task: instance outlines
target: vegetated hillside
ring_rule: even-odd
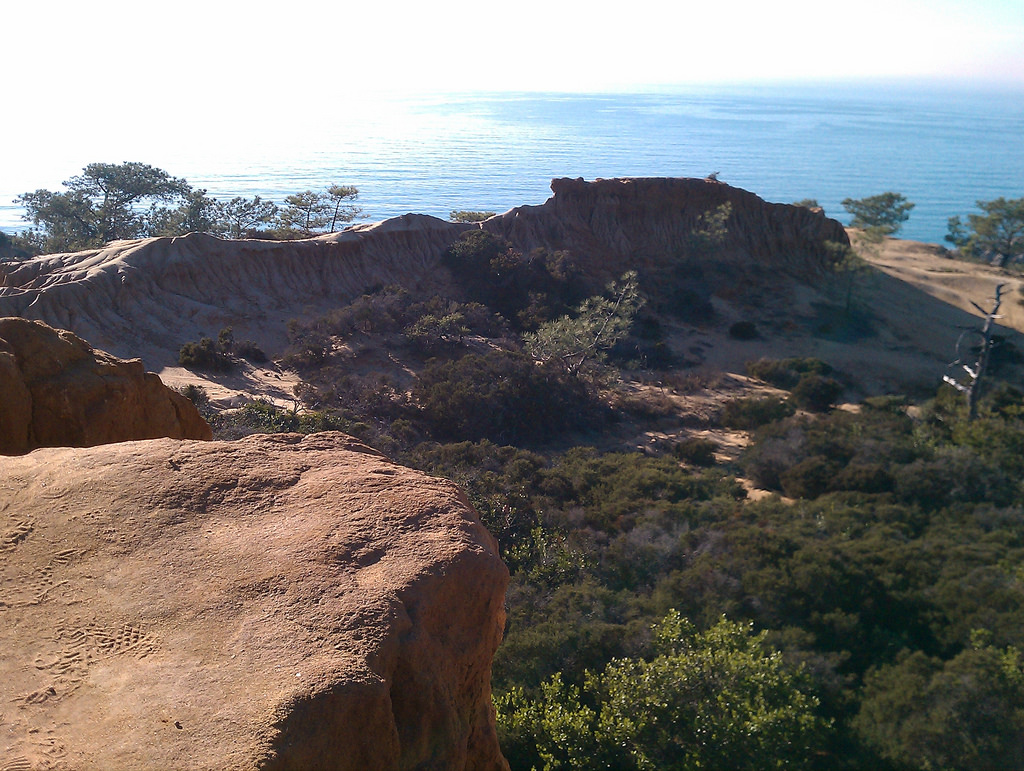
[[[979,324],[968,303],[987,304],[995,285],[973,285],[955,304],[848,258],[842,228],[811,210],[760,203],[713,181],[556,182],[553,200],[458,230],[415,282],[374,286],[340,298],[326,295],[287,325],[288,347],[274,364],[298,380],[293,410],[258,401],[227,413],[206,402],[212,391],[189,390],[222,438],[253,431],[346,430],[402,462],[459,481],[494,536],[512,573],[506,635],[493,667],[500,739],[513,768],[1001,768],[1022,766],[1024,587],[1017,569],[1022,553],[1024,394],[1007,384],[1020,381],[1020,334],[1003,326],[979,420],[968,423],[958,394],[939,386],[962,326]],[[239,349],[241,324],[187,351],[211,367],[208,383],[253,371]],[[1020,303],[1019,279],[1003,271],[992,278],[1010,283],[1006,304]],[[935,276],[964,265],[932,254]]]
[[[223,435],[255,430],[348,430],[407,464],[458,480],[494,535],[512,572],[505,640],[495,659],[494,682],[503,750],[514,768],[838,767],[883,769],[1017,767],[1023,760],[1021,710],[1024,705],[1024,586],[1015,567],[1023,555],[1024,394],[1007,383],[1019,382],[1019,334],[1003,327],[979,420],[968,423],[959,395],[940,384],[961,325],[981,320],[887,274],[860,266],[850,275],[823,261],[818,274],[775,272],[777,295],[731,294],[728,274],[654,271],[648,263],[602,287],[571,251],[536,248],[526,254],[489,230],[469,231],[440,258],[452,277],[445,296],[386,286],[322,316],[290,324],[291,346],[281,363],[300,373],[300,411],[257,404],[210,418]],[[1019,303],[1019,278],[913,249],[914,258],[942,277],[955,270],[1010,283],[1005,303]],[[706,221],[696,223],[692,253],[712,263],[724,239]],[[892,240],[875,260],[883,265],[910,248]],[[632,266],[605,256],[606,276]],[[985,306],[992,290],[978,277],[977,298]],[[910,396],[891,390],[902,381],[915,390]]]

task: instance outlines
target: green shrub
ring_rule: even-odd
[[[833,368],[825,362],[815,358],[790,358],[782,360],[762,359],[747,363],[746,367],[748,376],[757,378],[777,387],[788,390],[794,388],[803,376],[808,375],[828,376],[833,372]]]
[[[651,659],[627,658],[613,660],[599,673],[586,672],[581,689],[557,674],[544,683],[535,698],[518,687],[496,697],[499,734],[513,762],[549,769],[611,768],[626,771],[648,770],[801,768],[823,747],[829,723],[817,715],[818,702],[805,675],[787,664],[780,653],[767,648],[764,633],[755,633],[751,625],[724,620],[703,633],[673,611],[654,628],[654,655]]]
[[[673,445],[672,451],[674,456],[691,464],[701,466],[711,466],[715,464],[715,452],[718,448],[718,444],[712,440],[700,437],[689,437]]]
[[[868,493],[876,493],[891,492],[895,486],[895,481],[891,473],[882,464],[866,462],[851,462],[836,475],[829,485],[829,489],[834,490],[852,491]]]
[[[353,434],[352,423],[335,412],[323,410],[308,410],[300,412],[296,410],[283,408],[263,399],[256,399],[237,409],[219,413],[213,417],[213,425],[218,432],[233,435],[238,432],[281,433],[293,432],[307,434],[325,431],[342,431]]]
[[[786,421],[765,427],[756,435],[754,443],[749,446],[740,458],[741,467],[746,475],[759,486],[766,489],[782,491],[781,474],[811,455],[807,448],[806,427],[802,422]]]
[[[870,410],[900,414],[905,414],[908,402],[906,397],[901,395],[884,395],[868,397],[863,400],[862,405],[866,410]]]
[[[0,230],[0,263],[24,260],[41,253],[41,237],[32,238],[34,234],[30,231],[23,231],[19,234],[12,236]]]
[[[217,341],[204,337],[198,343],[192,342],[184,344],[179,351],[179,365],[189,368],[214,371],[232,371],[236,365],[235,355],[256,362],[265,362],[268,357],[251,341],[235,342],[233,330],[230,326],[220,330]]]
[[[835,379],[816,374],[806,374],[801,376],[792,391],[792,398],[798,406],[813,411],[822,412],[831,408],[835,403],[844,390],[844,386]]]
[[[405,318],[414,324],[426,317],[441,318],[455,316],[459,317],[466,330],[464,334],[473,334],[489,337],[499,337],[508,333],[508,327],[504,320],[480,303],[474,302],[461,303],[436,295],[423,302],[415,303],[408,307]]]
[[[485,305],[521,329],[532,328],[563,314],[584,296],[584,283],[581,271],[569,252],[549,252],[541,248],[525,256],[502,238],[481,229],[465,232],[443,255],[442,261],[469,298]]]
[[[308,321],[293,319],[288,322],[288,340],[294,345],[300,344],[305,338],[324,339],[335,337],[345,340],[358,332],[369,334],[384,334],[398,331],[412,320],[408,313],[412,302],[409,291],[397,286],[386,286],[356,298],[347,305]]]
[[[1002,506],[1012,504],[1019,493],[1015,479],[997,466],[990,465],[980,455],[966,447],[945,447],[933,455],[896,468],[893,473],[897,495],[905,501],[919,504],[923,507],[935,509],[957,502],[987,503]]]
[[[239,408],[233,415],[233,423],[267,433],[274,433],[297,432],[300,427],[299,417],[296,412],[285,410],[265,400],[254,400]]]
[[[612,345],[607,354],[607,361],[611,364],[631,369],[660,370],[668,369],[678,363],[678,357],[667,342],[661,340],[653,342],[630,335]]]
[[[453,440],[471,440],[488,439],[501,443],[546,440],[573,428],[583,428],[594,423],[597,411],[594,399],[581,379],[565,376],[554,366],[537,366],[532,358],[523,354],[503,351],[495,351],[485,354],[471,354],[454,361],[430,360],[413,391],[413,397],[438,437]]]
[[[450,221],[458,223],[474,223],[481,222],[497,214],[491,211],[463,210],[452,210],[449,217]]]
[[[191,401],[195,406],[201,416],[209,422],[213,422],[217,414],[216,411],[210,403],[209,395],[204,387],[194,384],[188,384],[180,389],[180,393]]]
[[[902,655],[896,663],[872,669],[865,679],[863,700],[853,725],[862,738],[886,759],[901,768],[958,769],[965,771],[987,771],[1019,767],[1024,754],[1024,668],[1020,651],[1012,646],[1002,650],[977,644],[946,662],[931,658],[919,651]]]
[[[812,456],[784,470],[779,476],[779,483],[785,495],[792,498],[814,499],[828,490],[837,471],[837,465],[822,456]]]
[[[305,434],[327,431],[341,431],[354,434],[351,422],[335,412],[323,410],[311,410],[298,413],[298,427],[291,429]]]
[[[745,430],[752,430],[772,422],[780,420],[793,414],[795,410],[792,404],[785,400],[770,396],[768,397],[746,397],[729,401],[723,407],[720,418],[721,423],[727,427]]]
[[[443,349],[456,347],[462,343],[463,339],[470,331],[465,322],[465,318],[461,313],[455,312],[440,316],[427,314],[420,317],[412,324],[406,327],[403,332],[409,342],[416,348],[424,352],[436,352]]]
[[[204,337],[197,342],[184,343],[179,350],[178,360],[180,365],[186,368],[213,371],[229,371],[233,369],[234,365],[230,357],[222,351],[212,339]]]
[[[240,357],[254,363],[264,363],[268,361],[266,353],[254,342],[250,340],[246,340],[234,344],[234,352]]]
[[[895,485],[894,477],[901,467],[916,460],[927,449],[915,433],[915,423],[903,412],[884,409],[866,409],[861,414],[839,411],[821,415],[793,417],[763,427],[741,457],[740,462],[747,476],[768,489],[782,490],[781,474],[811,458],[818,457],[831,464],[835,474],[826,489],[877,493],[891,491]],[[820,484],[808,487],[821,494]]]
[[[188,384],[180,389],[182,395],[189,399],[197,408],[201,410],[209,405],[209,397],[205,387],[194,384]]]
[[[558,457],[549,468],[540,471],[539,487],[553,505],[582,507],[573,513],[573,522],[610,533],[626,532],[641,520],[673,525],[697,516],[694,507],[695,502],[723,498],[732,501],[744,498],[746,493],[735,480],[714,470],[698,473],[682,468],[675,459],[663,456],[650,456],[635,452],[598,453],[594,448],[576,447]]]
[[[327,360],[333,348],[333,340],[320,329],[315,327],[304,327],[297,324],[289,323],[288,331],[290,343],[281,360],[284,365],[300,371],[311,371],[323,366]]]

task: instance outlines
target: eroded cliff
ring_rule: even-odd
[[[116,355],[152,358],[164,364],[186,341],[217,333],[224,326],[234,325],[237,332],[257,339],[271,349],[282,346],[286,319],[333,306],[376,286],[397,282],[415,286],[429,281],[439,255],[468,227],[420,215],[407,215],[376,224],[359,226],[340,233],[302,241],[228,241],[198,232],[181,237],[112,242],[100,250],[46,256],[0,268],[0,316],[23,316],[72,331]]]
[[[706,225],[701,219],[725,204],[729,207],[723,240],[707,258],[732,263],[770,266],[773,271],[782,270],[797,278],[815,276],[834,256],[827,243],[850,244],[843,226],[815,209],[767,202],[751,192],[711,179],[671,178],[641,178],[585,180],[564,178],[552,181],[553,197],[540,206],[523,206],[487,221],[482,227],[505,236],[524,252],[537,247],[568,250],[619,272],[647,261],[691,255],[699,258],[702,246],[695,243],[694,234]]]
[[[422,215],[409,215],[310,240],[290,242],[226,241],[203,234],[115,243],[96,251],[40,257],[5,269],[0,278],[0,314],[37,319],[75,332],[119,356],[143,356],[152,366],[172,364],[182,343],[232,325],[237,337],[253,338],[273,354],[285,345],[285,321],[333,308],[372,288],[396,283],[415,290],[443,286],[447,279],[439,257],[466,229],[481,227],[504,236],[524,253],[538,247],[569,250],[592,271],[612,275],[650,263],[687,257],[699,271],[702,260],[735,272],[744,267],[809,280],[831,259],[826,242],[849,243],[841,224],[807,208],[767,203],[752,193],[707,179],[618,179],[593,181],[558,179],[552,183],[553,196],[543,205],[519,207],[479,225],[449,223]],[[703,216],[728,202],[730,206],[726,238],[711,254],[695,249],[693,235]]]

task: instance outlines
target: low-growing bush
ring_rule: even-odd
[[[833,372],[833,368],[824,361],[814,358],[790,358],[779,360],[763,358],[746,364],[747,375],[764,381],[779,388],[788,390],[794,388],[803,376],[808,375],[828,376]]]
[[[249,340],[245,340],[234,344],[234,353],[240,357],[254,363],[264,363],[268,361],[267,354],[253,341]]]
[[[226,372],[235,369],[238,357],[257,363],[267,362],[267,356],[257,344],[249,340],[236,343],[231,326],[220,330],[216,341],[204,336],[197,342],[186,343],[179,349],[179,364],[185,368]]]
[[[205,337],[196,342],[190,342],[183,344],[179,350],[178,362],[181,366],[191,369],[226,372],[234,369],[234,364],[228,354],[224,353],[218,345],[211,338]]]
[[[246,404],[231,414],[231,420],[235,425],[247,427],[261,432],[270,433],[297,432],[300,427],[300,420],[297,412],[280,408],[268,401],[262,400],[255,400]]]
[[[597,412],[596,402],[582,379],[566,376],[555,366],[539,366],[526,354],[494,350],[486,354],[470,354],[454,361],[430,360],[412,394],[424,416],[439,437],[454,440],[488,439],[502,443],[545,440],[567,430],[583,428],[593,423]]]
[[[984,502],[1001,506],[1010,505],[1017,496],[1017,482],[1000,468],[992,466],[976,453],[965,447],[946,448],[930,457],[922,458],[894,470],[896,495],[901,499],[928,508],[939,508],[954,502]]]
[[[210,402],[209,395],[204,387],[194,384],[188,384],[179,389],[180,393],[192,402],[200,414],[208,421],[212,420],[216,413]]]
[[[662,370],[668,369],[678,362],[678,358],[667,342],[659,340],[653,342],[631,335],[619,341],[608,351],[607,360],[611,364],[631,369]]]
[[[284,365],[299,371],[311,371],[323,366],[327,360],[333,348],[333,341],[329,336],[319,329],[290,324],[288,329],[290,344],[281,360]]]
[[[795,410],[793,404],[777,397],[768,396],[766,397],[746,397],[729,401],[724,405],[720,417],[721,423],[727,427],[745,430],[752,430],[772,422],[780,420],[793,414]]]
[[[442,261],[468,297],[486,306],[520,329],[532,329],[563,314],[586,295],[582,274],[572,255],[563,251],[549,252],[542,248],[525,255],[501,237],[482,230],[471,230],[463,234],[443,255]]]
[[[675,444],[672,448],[673,455],[682,460],[697,466],[711,466],[715,464],[715,452],[719,447],[717,443],[712,440],[701,437],[689,437]]]
[[[462,313],[455,312],[442,315],[425,314],[403,330],[404,335],[413,346],[422,352],[433,353],[448,348],[452,348],[461,344],[470,330]]]
[[[633,324],[631,331],[634,336],[642,340],[653,342],[658,342],[663,340],[665,336],[665,332],[661,323],[657,316],[641,309],[635,318]]]
[[[782,471],[779,475],[779,483],[785,496],[793,498],[813,499],[825,493],[829,488],[838,468],[837,464],[822,456],[817,455],[806,459]]]
[[[209,417],[216,434],[230,438],[251,433],[287,433],[291,432],[307,434],[325,431],[342,431],[355,434],[352,423],[336,412],[325,410],[307,410],[301,411],[281,407],[263,399],[256,399],[236,409],[214,414]]]
[[[620,390],[613,393],[610,402],[611,407],[617,412],[626,413],[641,419],[654,420],[678,414],[678,407],[671,397],[658,390],[652,390],[636,392],[626,390]]]
[[[879,493],[890,492],[894,489],[895,481],[891,473],[882,464],[867,462],[852,462],[837,474],[830,484],[830,489],[868,493]]]
[[[188,384],[180,389],[180,393],[187,398],[198,408],[203,408],[209,404],[209,397],[205,387],[194,384]]]
[[[843,385],[833,378],[823,376],[816,374],[806,374],[801,377],[792,391],[792,398],[797,405],[805,409],[818,412],[826,411],[834,405],[844,389]]]

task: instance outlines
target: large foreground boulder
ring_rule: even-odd
[[[504,590],[509,576],[494,543],[454,484],[403,468],[343,434],[327,433],[304,438],[297,435],[255,436],[236,442],[138,441],[87,448],[41,449],[0,463],[0,769],[507,769],[496,739],[489,683],[491,658],[502,636]]]
[[[69,331],[55,329],[43,323],[13,317],[0,319],[0,454],[19,454],[44,446],[88,446],[128,440],[167,437],[181,439],[211,439],[211,429],[189,400],[164,385],[156,374],[146,372],[140,359],[122,360],[94,348]]]

